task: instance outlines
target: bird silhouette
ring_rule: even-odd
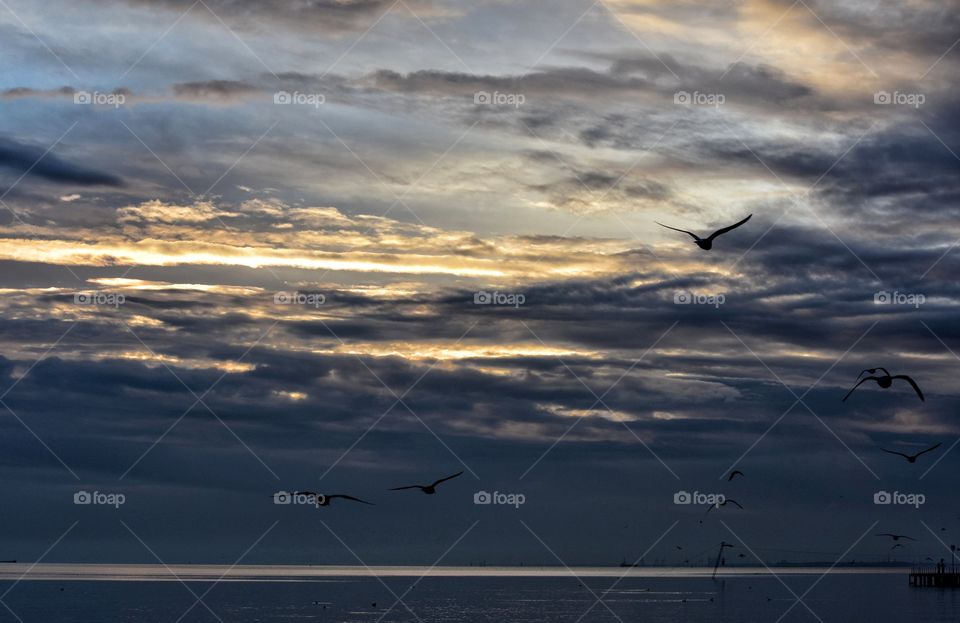
[[[463,474],[463,470],[457,473],[438,480],[429,485],[413,485],[398,487],[390,489],[394,491],[419,488],[424,494],[432,495],[436,493],[436,488],[439,484],[457,477]]]
[[[914,541],[917,540],[906,535],[902,535],[889,533],[880,533],[873,536],[883,537],[884,536],[892,538],[894,541],[898,541],[902,538],[907,540]]]
[[[727,498],[722,501],[715,504],[710,504],[705,514],[707,514],[715,508],[719,508],[728,505],[726,504],[731,504],[735,505],[739,509],[743,510],[743,506],[736,501],[732,499]]]
[[[729,475],[728,480],[728,482],[733,480],[737,475],[742,476],[744,476],[743,472],[739,470],[735,470]]]
[[[297,495],[312,496],[316,507],[324,507],[329,506],[332,500],[336,498],[344,499],[370,505],[374,505],[373,504],[364,500],[345,494],[322,494],[310,491],[295,491],[293,495]]]
[[[733,230],[747,222],[753,216],[750,213],[747,217],[731,226],[719,229],[706,238],[702,238],[689,231],[673,227],[657,222],[657,224],[668,229],[688,234],[693,238],[695,243],[703,250],[711,250],[714,239],[721,235]]]
[[[880,447],[881,451],[892,454],[898,455],[903,457],[910,463],[916,463],[918,457],[923,454],[932,451],[936,449],[942,445],[942,443],[938,443],[933,446],[912,455],[905,454],[900,452],[888,450],[881,448]]]
[[[925,401],[925,397],[916,382],[910,377],[906,375],[890,375],[885,368],[879,367],[862,371],[858,377],[859,381],[847,394],[842,401],[846,401],[853,392],[863,383],[869,380],[876,382],[878,386],[884,389],[890,388],[895,379],[905,380],[911,385],[921,401]],[[883,374],[879,376],[867,376],[860,379],[864,374],[873,375],[882,370]]]

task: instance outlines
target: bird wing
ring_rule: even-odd
[[[716,231],[708,237],[708,240],[712,240],[717,237],[732,230],[737,228],[747,222],[752,216],[752,213],[742,220],[730,226],[722,228]]]
[[[412,485],[408,486],[405,486],[388,489],[393,491],[410,489],[419,488],[423,489],[422,488],[422,486],[418,485]]]
[[[908,459],[911,457],[901,452],[892,451],[881,448],[881,451],[901,456]]]
[[[858,387],[864,382],[868,380],[872,380],[876,381],[876,378],[868,376],[859,381],[848,393],[848,394],[841,400],[845,402],[857,387]]]
[[[438,480],[434,482],[432,486],[436,486],[441,483],[452,479],[457,477],[463,474],[465,472],[461,471],[457,473]]]
[[[728,482],[733,480],[735,476],[740,475],[740,476],[744,476],[743,472],[739,470],[734,470],[730,475],[728,479]]]
[[[942,445],[942,443],[937,443],[937,444],[916,454],[916,456],[919,456],[927,452],[929,452],[936,449]]]
[[[725,504],[729,503],[733,504],[739,508],[739,509],[743,510],[743,507],[739,503],[734,500],[730,499],[726,499],[724,503]]]
[[[676,231],[688,234],[696,240],[701,240],[701,238],[695,234],[689,231],[665,225],[661,223],[655,222],[659,225],[666,228]]]
[[[339,498],[350,500],[370,505],[374,505],[371,503],[363,500],[349,495],[341,494],[330,495],[326,496],[328,499]]]
[[[900,537],[911,541],[915,541],[916,539],[913,538],[905,535],[899,535]]]
[[[921,401],[925,401],[924,395],[915,381],[910,377],[906,375],[898,375],[890,377],[893,379],[899,379],[906,380],[913,388],[921,400]]]

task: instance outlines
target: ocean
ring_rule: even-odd
[[[715,581],[704,568],[473,568],[364,567],[171,566],[38,565],[17,582],[30,565],[1,565],[0,580],[0,621],[13,623],[198,622],[248,623],[278,621],[458,623],[491,622],[732,622],[825,621],[874,623],[880,621],[954,622],[960,620],[960,590],[909,587],[906,569],[833,569],[828,575],[825,568],[775,569],[776,577],[763,568],[724,568]]]

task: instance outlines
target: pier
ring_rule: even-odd
[[[915,567],[909,573],[909,582],[910,586],[926,587],[949,588],[960,588],[960,569],[952,565],[948,566],[938,565],[924,565]]]

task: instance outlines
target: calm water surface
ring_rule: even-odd
[[[635,570],[620,580],[621,569],[576,569],[577,579],[561,569],[494,569],[436,570],[443,574],[418,579],[425,569],[377,569],[379,579],[358,568],[296,568],[240,567],[222,582],[214,581],[227,569],[212,567],[177,567],[173,569],[186,582],[180,583],[163,567],[92,567],[43,565],[14,585],[27,566],[0,568],[0,593],[11,589],[1,600],[10,610],[0,607],[0,622],[22,623],[186,622],[203,621],[243,623],[298,620],[340,622],[572,622],[745,622],[808,621],[841,622],[916,621],[933,622],[960,621],[960,590],[921,589],[908,587],[906,570],[858,571],[836,570],[820,580],[823,569],[778,571],[780,579],[765,573],[727,570],[728,575],[713,581],[700,570]],[[796,605],[791,591],[803,597],[804,604]],[[592,593],[605,595],[602,605]]]

